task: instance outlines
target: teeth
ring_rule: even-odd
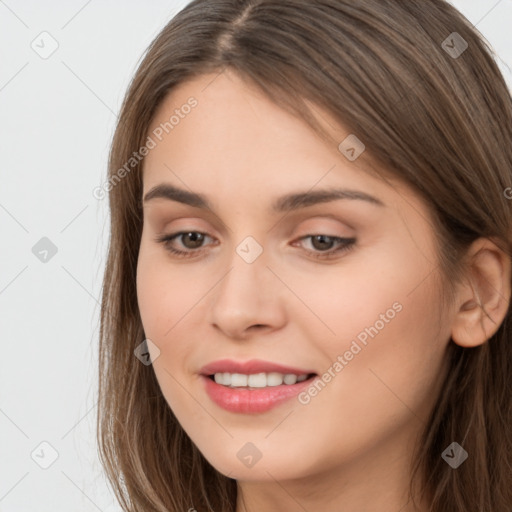
[[[283,384],[290,385],[306,380],[308,376],[307,374],[300,375],[290,374],[284,374],[275,372],[252,374],[248,375],[235,373],[220,372],[215,374],[214,375],[214,379],[217,384],[233,387],[242,387],[261,388],[271,386],[278,386]]]
[[[247,386],[248,379],[247,375],[241,374],[232,374],[231,376],[231,380],[230,385],[233,387],[240,387]]]

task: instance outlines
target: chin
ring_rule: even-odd
[[[251,460],[246,454],[250,452],[250,448],[244,448],[242,444],[242,448],[238,448],[233,452],[233,456],[226,458],[226,451],[219,456],[205,457],[212,466],[220,473],[227,477],[238,480],[245,481],[263,481],[290,480],[307,476],[301,469],[297,467],[297,458],[291,455],[290,458],[274,457],[265,457],[263,453],[260,458]]]

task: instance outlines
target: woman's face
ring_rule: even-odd
[[[387,470],[409,453],[415,435],[423,425],[441,383],[445,349],[450,337],[449,312],[439,317],[439,270],[429,209],[407,187],[364,174],[359,144],[350,152],[350,138],[341,149],[326,144],[304,123],[257,93],[229,72],[218,75],[206,75],[181,85],[161,104],[150,129],[143,178],[143,196],[164,184],[205,198],[210,208],[179,201],[179,195],[159,194],[144,202],[144,222],[137,272],[138,301],[145,334],[154,360],[153,367],[164,397],[186,433],[218,471],[240,480],[303,479],[359,464],[387,465]],[[268,385],[257,389],[230,388],[201,374],[206,364],[227,359],[242,363],[254,359],[286,366],[317,376],[297,384]],[[250,388],[278,382],[280,375],[267,376],[274,369],[263,366],[225,373],[266,374],[251,378]],[[351,197],[319,201],[318,192],[345,189],[375,197],[375,201]],[[311,194],[311,200],[280,200],[291,194]],[[351,134],[340,127],[331,128],[341,142]],[[184,231],[166,244],[156,239]],[[276,390],[291,393],[286,400],[276,400]],[[244,385],[243,377],[235,376],[231,383]],[[170,248],[187,253],[181,257],[170,252]],[[341,239],[356,239],[348,246]],[[330,116],[321,112],[322,123]]]

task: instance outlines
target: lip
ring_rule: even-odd
[[[200,370],[200,374],[206,376],[221,372],[247,374],[276,372],[286,374],[293,374],[298,375],[317,373],[313,370],[309,369],[300,369],[258,359],[254,359],[247,361],[237,361],[229,359],[223,359],[212,362],[206,365]]]
[[[315,374],[314,376],[292,385],[285,384],[257,389],[239,388],[232,388],[218,384],[208,376],[204,375],[200,376],[207,394],[212,401],[220,407],[228,411],[238,413],[252,413],[256,414],[268,411],[297,395],[313,383],[313,381],[319,377]]]

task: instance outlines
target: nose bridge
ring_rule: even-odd
[[[225,302],[232,307],[238,303],[240,307],[244,304],[254,306],[261,302],[266,292],[265,288],[269,286],[267,274],[271,274],[267,267],[267,256],[263,250],[263,246],[252,237],[249,236],[244,239],[235,247],[232,255],[229,261],[230,270],[219,285],[219,295],[218,299]]]
[[[232,256],[228,260],[229,269],[216,288],[212,305],[212,322],[231,336],[237,336],[252,325],[262,325],[271,326],[277,323],[280,309],[276,302],[280,292],[275,288],[279,286],[279,281],[267,267],[268,259],[262,245],[252,237],[247,237],[234,248]]]

